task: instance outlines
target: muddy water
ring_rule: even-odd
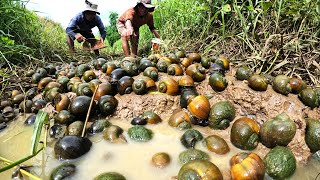
[[[128,136],[126,132],[131,125],[126,121],[118,119],[111,119],[110,122],[121,127],[126,131],[124,134],[128,142],[127,144],[113,144],[108,142],[103,139],[101,133],[90,138],[94,142],[90,151],[85,155],[75,160],[67,161],[60,161],[54,158],[53,149],[49,146],[45,152],[45,158],[46,162],[41,169],[41,160],[43,156],[40,154],[34,159],[24,164],[35,164],[36,166],[32,173],[43,179],[48,179],[52,169],[64,162],[69,162],[74,163],[77,167],[77,173],[71,179],[75,180],[84,179],[92,179],[101,173],[105,172],[114,171],[121,173],[129,180],[168,180],[173,179],[178,173],[181,166],[178,161],[178,157],[179,153],[185,150],[179,140],[183,132],[170,127],[164,122],[157,125],[148,125],[147,128],[151,129],[154,133],[153,139],[145,143],[140,143],[132,141]],[[30,148],[32,129],[23,125],[23,117],[20,120],[13,122],[6,131],[0,133],[0,155],[12,160],[18,159],[28,154]],[[217,165],[224,175],[224,179],[230,179],[229,166],[229,160],[232,156],[241,151],[230,144],[229,138],[223,136],[221,132],[215,132],[206,128],[195,128],[203,133],[204,137],[210,134],[217,134],[225,138],[230,148],[230,152],[225,155],[217,155],[207,150],[203,144],[199,143],[196,145],[196,149],[200,149],[210,155],[210,161]],[[312,160],[306,165],[299,164],[295,174],[290,179],[296,180],[307,179],[314,179],[320,171],[320,165],[319,161]],[[171,163],[166,167],[161,169],[153,166],[151,162],[152,156],[159,152],[165,152],[169,154],[171,158]],[[10,179],[11,169],[0,175],[1,179]],[[258,154],[262,154],[257,148],[254,152]],[[271,179],[266,176],[265,179]]]

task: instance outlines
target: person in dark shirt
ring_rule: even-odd
[[[160,36],[158,32],[154,26],[154,24],[152,12],[154,11],[155,7],[151,4],[151,0],[138,0],[136,6],[127,10],[118,18],[117,23],[117,28],[122,40],[122,46],[124,53],[125,56],[136,56],[137,54],[138,47],[139,33],[139,29],[142,25],[147,24],[150,30],[155,36],[155,37],[160,38]],[[131,52],[130,54],[130,49],[128,41],[131,41]]]
[[[105,39],[106,35],[106,31],[104,26],[99,16],[100,14],[97,10],[98,5],[92,3],[86,0],[86,7],[84,11],[79,13],[74,17],[71,20],[67,28],[66,27],[67,38],[67,42],[70,50],[73,54],[75,51],[74,44],[74,40],[76,40],[80,43],[84,41],[86,41],[90,43],[91,47],[94,47],[97,42],[94,35],[93,34],[91,29],[97,26],[100,32],[100,35],[102,39],[102,41]],[[94,50],[94,51],[96,55],[99,55],[99,51],[98,49]]]

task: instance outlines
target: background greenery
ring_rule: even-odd
[[[182,49],[188,52],[195,51],[199,52],[204,56],[215,57],[222,53],[229,57],[234,65],[247,64],[258,73],[276,74],[280,73],[292,76],[299,76],[308,80],[314,84],[319,84],[320,70],[319,60],[320,48],[320,0],[290,0],[254,1],[248,0],[240,2],[233,0],[221,0],[217,1],[211,0],[158,0],[153,2],[157,7],[154,13],[155,25],[158,29],[164,42],[161,53]],[[0,63],[20,63],[40,61],[77,59],[78,57],[70,56],[67,52],[64,31],[60,25],[49,20],[40,18],[33,13],[26,10],[22,1],[2,0],[0,4]],[[108,34],[107,48],[102,51],[102,55],[109,56],[122,55],[121,42],[115,28],[116,13],[111,13],[109,17],[111,25],[106,27]],[[147,26],[143,26],[140,30],[139,55],[144,57],[150,53],[152,35]]]

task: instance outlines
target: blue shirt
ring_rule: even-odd
[[[97,26],[100,32],[101,37],[104,39],[105,39],[106,35],[106,31],[104,26],[102,22],[100,17],[97,14],[94,20],[89,22],[90,21],[85,20],[84,14],[85,13],[81,12],[71,19],[71,20],[67,28],[66,29],[66,33],[69,35],[74,37],[76,33],[74,31],[78,30],[90,33],[92,33],[92,31],[91,29]]]

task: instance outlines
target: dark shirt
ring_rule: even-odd
[[[153,17],[152,13],[148,12],[145,16],[141,17],[135,12],[134,8],[131,8],[126,11],[119,17],[118,22],[119,23],[125,24],[126,20],[131,20],[132,25],[135,30],[138,30],[142,25],[147,24],[149,28],[151,31],[155,29],[154,24]]]
[[[76,33],[73,31],[81,31],[89,33],[93,33],[91,29],[97,26],[100,32],[101,37],[104,39],[105,39],[106,35],[106,31],[104,26],[102,22],[100,17],[97,14],[94,20],[89,22],[90,21],[85,20],[84,14],[85,13],[81,12],[71,19],[71,20],[67,28],[66,29],[66,33],[71,36],[74,37]]]

